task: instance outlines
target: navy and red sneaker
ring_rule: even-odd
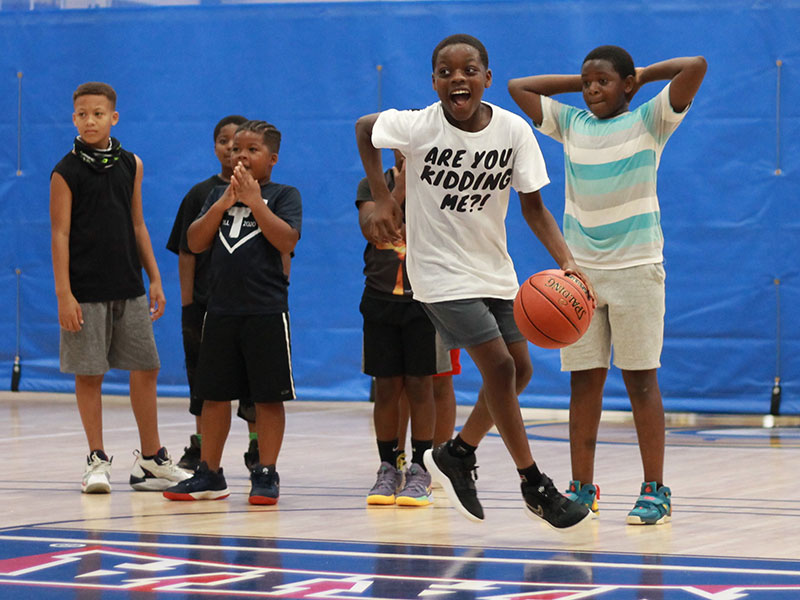
[[[273,505],[277,503],[279,497],[280,479],[274,465],[264,466],[260,464],[256,464],[251,471],[251,489],[249,497],[249,503],[257,505]]]
[[[215,472],[209,469],[207,464],[204,460],[199,465],[193,476],[180,482],[164,491],[163,496],[170,500],[184,501],[201,500],[214,500],[226,498],[229,494],[222,468]]]

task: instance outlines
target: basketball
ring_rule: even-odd
[[[587,288],[577,276],[565,274],[562,270],[552,269],[539,272],[529,277],[521,286],[515,299],[513,309],[515,321],[523,335],[536,346],[553,349],[565,347],[577,341],[585,332],[589,326],[594,310]]]

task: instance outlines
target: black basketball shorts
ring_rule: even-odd
[[[247,398],[255,403],[266,402],[278,402],[295,399],[295,391],[291,363],[291,345],[289,317],[288,313],[268,315],[217,315],[208,313],[205,320],[197,367],[195,386],[197,395],[205,400],[220,401]]]

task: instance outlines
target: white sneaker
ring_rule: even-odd
[[[82,480],[81,489],[83,493],[110,493],[111,489],[110,481],[111,463],[112,459],[102,458],[98,453],[101,451],[93,451],[87,458],[87,465]],[[103,452],[102,456],[106,456]]]
[[[179,468],[171,459],[165,447],[161,447],[152,459],[144,459],[138,450],[133,452],[136,457],[129,481],[132,488],[139,491],[162,491],[181,481],[190,478],[191,474]]]

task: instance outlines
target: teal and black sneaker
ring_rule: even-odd
[[[569,486],[565,493],[566,497],[573,501],[581,503],[588,507],[592,513],[592,518],[597,518],[599,513],[598,500],[600,496],[600,490],[599,486],[592,484],[583,484],[579,481],[573,480],[569,482]]]
[[[666,523],[671,520],[671,489],[663,485],[658,487],[656,482],[642,482],[640,495],[634,507],[629,513],[627,517],[627,523],[633,525],[656,525]]]

